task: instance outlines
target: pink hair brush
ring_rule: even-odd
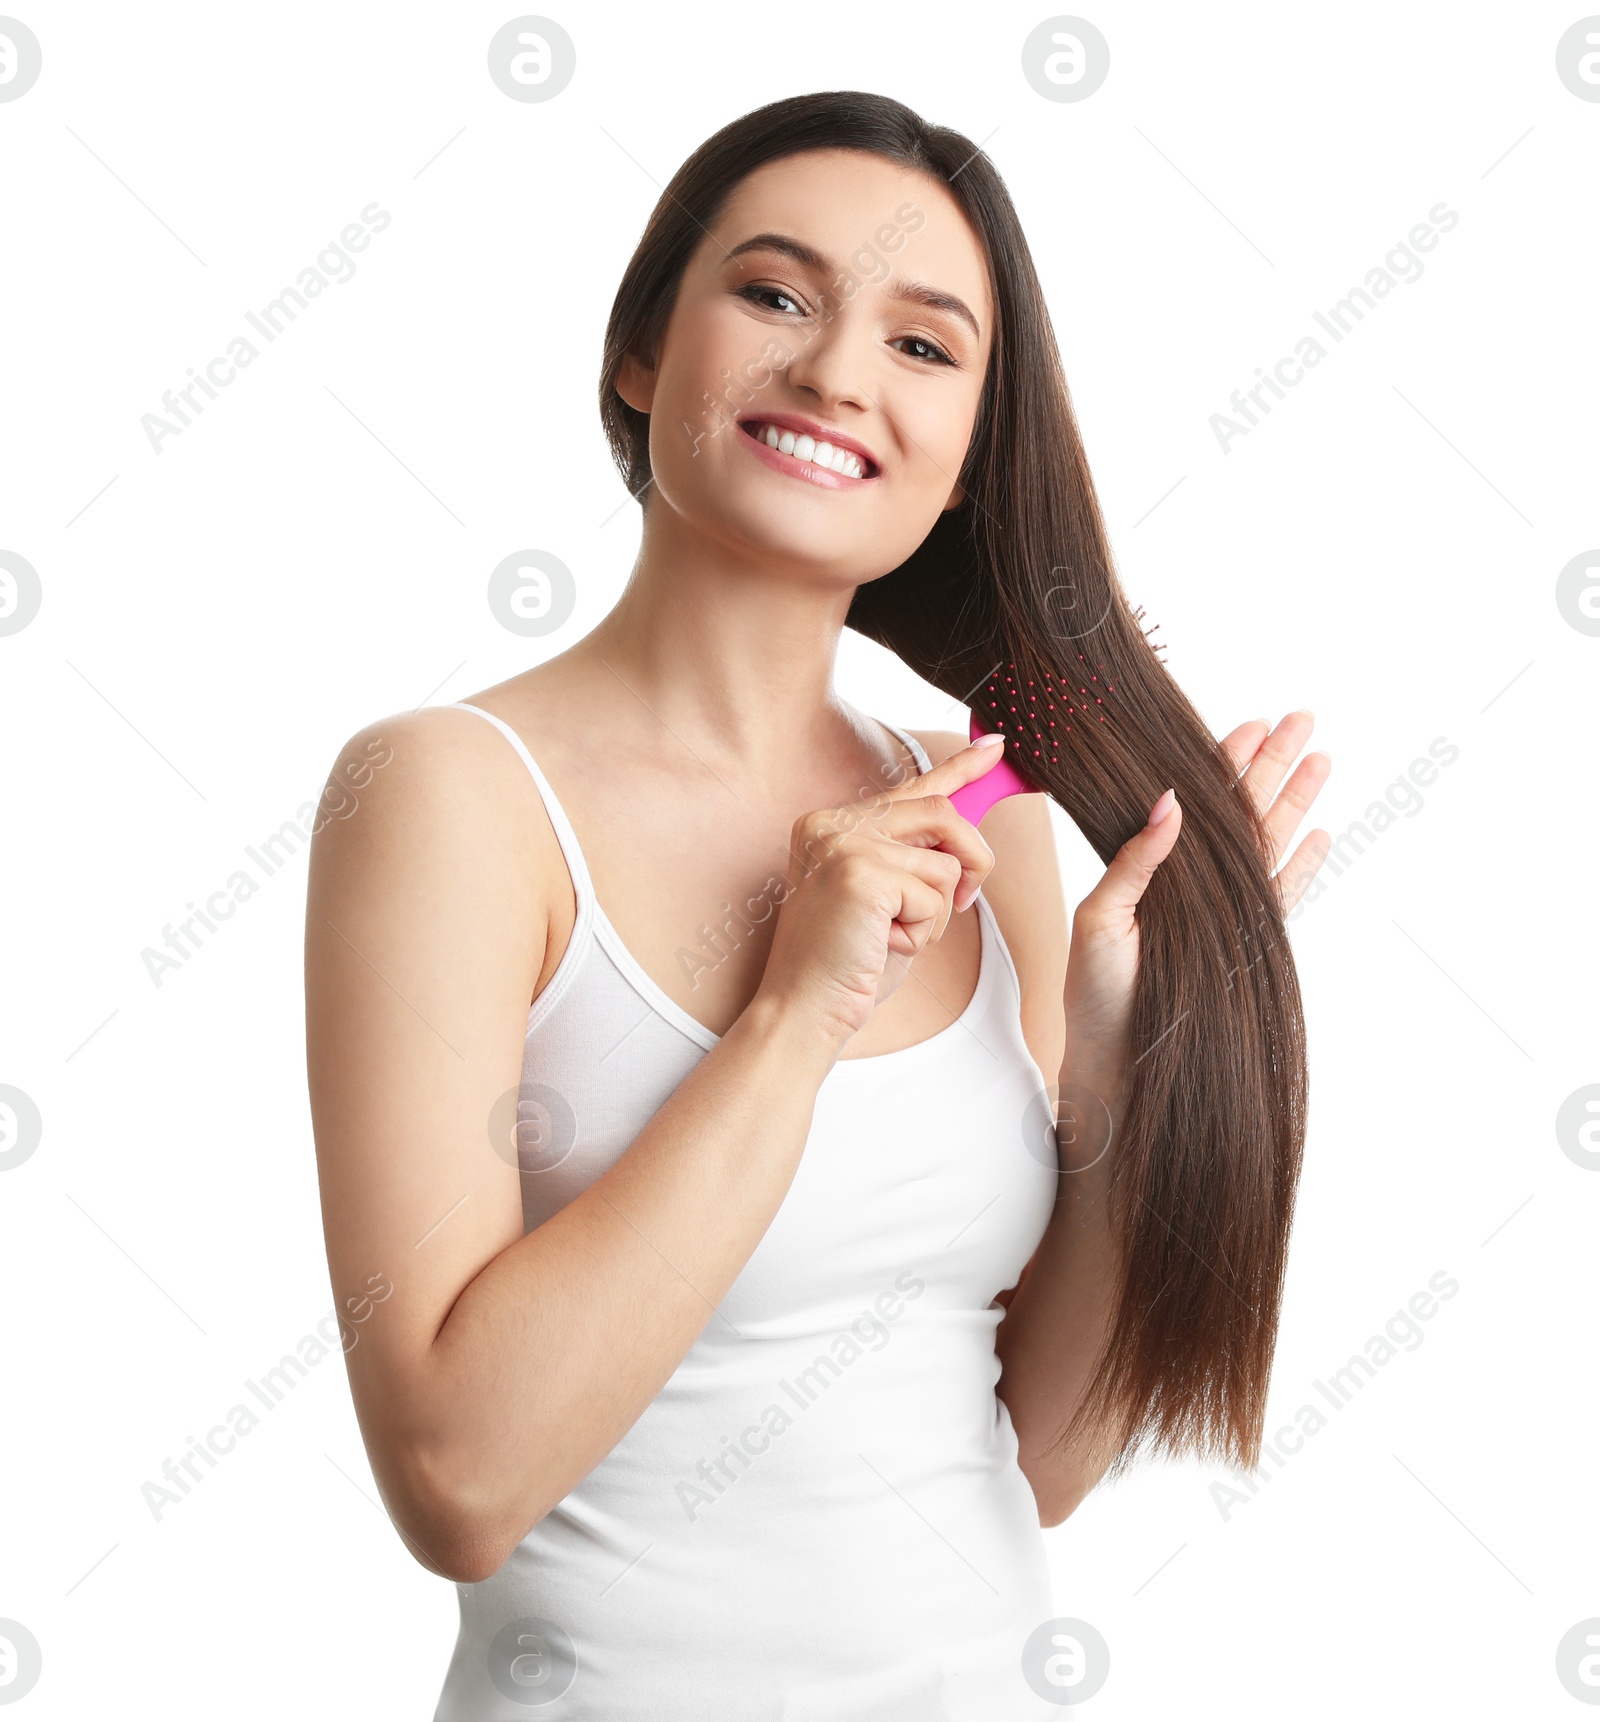
[[[1009,796],[1020,793],[1037,793],[1020,776],[1010,764],[1002,747],[994,763],[985,774],[955,790],[949,798],[956,811],[976,826],[992,806]],[[969,740],[975,741],[987,732],[974,713],[969,724]]]
[[[1010,765],[1003,747],[998,750],[994,764],[981,776],[958,788],[949,797],[952,807],[964,818],[976,826],[994,804],[1014,794],[1035,792]],[[897,955],[889,959],[877,993],[877,1002],[881,1003],[896,990],[910,966],[911,958]],[[969,723],[969,740],[974,741],[987,732],[974,714]]]

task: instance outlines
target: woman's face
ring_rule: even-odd
[[[689,532],[706,534],[763,565],[802,569],[845,590],[901,565],[927,535],[940,512],[962,501],[957,479],[972,435],[993,336],[992,302],[980,242],[953,198],[938,182],[875,155],[827,148],[764,164],[741,183],[688,264],[653,371],[630,356],[618,377],[622,399],[650,416],[650,452],[657,495],[648,507],[671,510]],[[840,471],[817,458],[831,431],[834,448],[861,453],[861,466]],[[811,445],[797,439],[816,426]]]

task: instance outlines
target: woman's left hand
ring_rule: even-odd
[[[1102,1096],[1121,1087],[1127,1059],[1127,1040],[1138,961],[1138,927],[1135,910],[1154,871],[1171,851],[1181,831],[1182,811],[1168,790],[1151,809],[1155,824],[1148,824],[1118,850],[1097,886],[1080,904],[1073,919],[1065,988],[1069,1066]],[[1263,818],[1272,846],[1272,864],[1284,913],[1297,903],[1331,846],[1330,833],[1314,828],[1298,846],[1288,864],[1278,871],[1285,850],[1330,772],[1331,760],[1322,752],[1306,755],[1279,794],[1287,769],[1314,729],[1311,713],[1297,710],[1284,718],[1274,731],[1261,719],[1241,725],[1221,742]]]

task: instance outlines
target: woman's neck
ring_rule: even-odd
[[[853,752],[865,743],[874,754],[881,746],[876,733],[864,733],[832,685],[839,639],[853,591],[798,569],[777,571],[751,564],[748,554],[736,559],[714,544],[668,545],[648,537],[618,604],[566,657],[598,664],[616,680],[618,698],[636,700],[689,748],[765,775],[783,771],[795,758]]]

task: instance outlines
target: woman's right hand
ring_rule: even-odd
[[[994,854],[977,829],[951,806],[949,795],[993,766],[999,748],[975,742],[901,785],[856,804],[807,812],[793,823],[787,894],[782,901],[759,994],[805,1011],[838,1047],[865,1025],[876,1003],[901,979],[912,957],[943,934],[953,913],[968,908],[993,865]]]

